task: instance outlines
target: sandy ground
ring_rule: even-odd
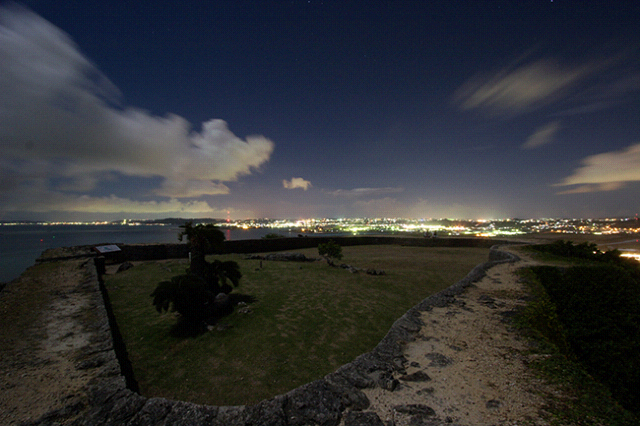
[[[0,313],[2,320],[0,335],[0,425],[12,425],[35,420],[52,411],[83,404],[86,397],[83,390],[89,379],[87,372],[76,368],[78,349],[88,345],[88,335],[83,328],[87,310],[91,309],[90,302],[84,293],[75,290],[85,274],[81,267],[82,260],[58,262],[47,275],[36,273],[37,269],[28,270],[21,278],[7,285],[0,298]]]
[[[393,421],[396,426],[410,424],[415,415],[397,410],[398,406],[413,404],[422,409],[426,406],[432,408],[439,419],[452,424],[480,426],[487,425],[548,425],[543,419],[545,399],[555,392],[533,376],[527,367],[526,343],[510,325],[509,318],[515,308],[524,304],[525,289],[515,274],[516,270],[533,262],[518,251],[522,260],[514,264],[501,264],[490,269],[485,277],[459,296],[455,304],[444,308],[436,308],[423,314],[424,325],[416,341],[406,344],[405,355],[410,365],[405,376],[398,376],[400,384],[393,392],[377,388],[364,391],[371,401],[370,410],[375,411],[385,423]]]

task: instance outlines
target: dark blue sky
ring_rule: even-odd
[[[19,4],[6,2],[0,16],[0,139],[0,218],[87,219],[134,217],[351,217],[355,216],[501,218],[506,217],[592,217],[633,215],[640,210],[640,9],[638,2],[502,1],[227,1],[143,2],[34,0]]]

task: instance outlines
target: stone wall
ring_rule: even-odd
[[[420,314],[437,306],[447,306],[472,283],[482,278],[486,270],[499,263],[516,261],[515,256],[491,246],[488,262],[478,265],[464,278],[450,287],[425,299],[412,308],[394,323],[388,333],[372,351],[364,354],[325,377],[255,405],[222,407],[199,405],[187,402],[141,396],[129,388],[124,374],[113,370],[113,362],[117,351],[121,362],[127,356],[123,350],[118,350],[109,327],[99,327],[93,340],[103,342],[101,357],[109,357],[109,363],[96,362],[97,374],[87,387],[87,406],[76,408],[74,412],[53,413],[32,424],[43,425],[65,424],[82,425],[127,425],[131,426],[190,425],[289,425],[344,425],[383,424],[375,413],[366,411],[370,402],[361,389],[375,387],[393,389],[397,384],[392,373],[404,371],[406,360],[403,355],[402,342],[412,341],[423,325]],[[152,248],[150,255],[145,255],[137,248],[130,250],[125,246],[125,252],[132,256],[148,256],[152,258],[163,253],[182,254],[172,248]],[[262,243],[246,244],[256,251],[276,251],[286,246],[286,251],[293,248],[280,240],[268,240],[271,244],[269,250],[263,250]],[[465,243],[476,246],[489,240],[452,239],[444,244],[445,239],[437,239],[438,245],[461,246]],[[313,240],[313,247],[323,240],[316,238],[300,238],[299,248],[310,243],[303,240]],[[406,243],[425,245],[434,240],[424,239],[407,239]],[[99,311],[103,324],[109,324],[110,316],[106,308]],[[360,240],[368,244],[382,244],[376,237]],[[98,275],[94,272],[94,289],[102,288]],[[403,243],[404,239],[394,239],[394,244]],[[109,307],[108,296],[105,292],[105,306]],[[116,341],[120,338],[115,328]],[[344,239],[339,244],[348,245]]]
[[[426,238],[379,236],[355,236],[349,237],[337,236],[333,237],[327,236],[305,237],[224,241],[223,254],[238,253],[244,254],[251,253],[260,253],[291,250],[297,250],[316,247],[320,244],[333,240],[342,246],[367,245],[399,245],[429,247],[490,247],[497,244],[508,244],[513,242],[502,240],[494,240],[486,238]],[[173,258],[187,258],[189,250],[186,244],[119,244],[124,260],[133,261],[159,260]]]

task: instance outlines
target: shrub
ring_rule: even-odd
[[[262,239],[274,239],[285,238],[285,236],[275,233],[270,233],[263,236]]]
[[[153,300],[153,304],[159,313],[166,312],[178,312],[179,316],[176,325],[172,331],[176,334],[183,335],[192,335],[197,334],[202,331],[204,326],[203,321],[211,316],[215,315],[215,294],[208,290],[206,283],[202,278],[192,274],[186,274],[172,277],[170,281],[166,281],[160,282],[152,294]]]
[[[319,255],[325,258],[328,264],[333,265],[333,259],[340,260],[343,258],[342,247],[333,240],[329,240],[327,243],[323,243],[318,245],[318,251]]]

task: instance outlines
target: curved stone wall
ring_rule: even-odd
[[[172,425],[310,425],[332,425],[383,424],[375,413],[366,411],[369,406],[369,401],[361,389],[375,387],[393,389],[397,384],[392,373],[404,371],[405,365],[402,348],[403,342],[411,341],[422,327],[421,312],[448,305],[472,283],[482,278],[486,270],[499,263],[517,261],[514,256],[495,247],[490,247],[489,260],[477,266],[464,278],[450,287],[421,301],[395,322],[387,334],[373,350],[360,356],[327,376],[286,393],[250,406],[208,406],[159,398],[146,398],[128,388],[124,375],[113,368],[113,362],[96,362],[94,378],[88,385],[88,405],[70,412],[52,413],[34,424],[43,425],[61,424],[57,420],[75,418],[71,424],[80,425],[127,425],[131,426]],[[104,342],[101,354],[113,360],[117,351],[109,327],[100,327],[95,332],[94,341]],[[103,290],[94,267],[92,291]],[[101,309],[102,323],[107,325],[110,319],[107,309]],[[455,246],[461,246],[462,239],[456,239]],[[105,293],[105,306],[109,307],[108,297]],[[409,239],[413,242],[431,240]],[[319,241],[315,238],[310,238],[317,245]],[[122,349],[118,355],[123,356]]]

